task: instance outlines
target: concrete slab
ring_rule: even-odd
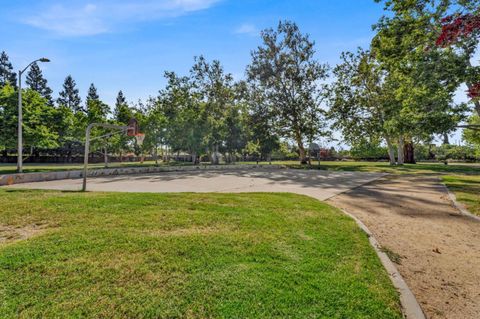
[[[254,192],[289,192],[307,195],[320,200],[325,200],[333,196],[377,179],[385,175],[381,173],[343,172],[322,171],[314,170],[265,169],[259,170],[246,170],[215,171],[169,172],[135,175],[96,177],[88,178],[88,191],[123,192],[220,192],[231,193]],[[59,190],[81,190],[82,179],[68,179],[63,180],[18,184],[5,187],[12,188],[44,189]]]

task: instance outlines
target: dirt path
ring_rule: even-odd
[[[338,207],[343,208],[363,221],[381,244],[392,256],[400,259],[397,267],[418,300],[428,318],[480,318],[480,222],[460,215],[450,202],[444,188],[436,177],[422,176],[393,177],[389,176],[332,198],[328,202]]]

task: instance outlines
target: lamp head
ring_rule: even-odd
[[[51,61],[47,58],[43,58],[45,57],[41,58],[38,60],[41,62],[49,62]]]

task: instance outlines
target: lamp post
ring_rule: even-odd
[[[18,93],[18,143],[17,172],[22,174],[23,166],[23,117],[22,102],[21,79],[22,74],[33,64],[37,62],[50,62],[50,60],[46,58],[41,58],[34,61],[27,65],[24,69],[19,71],[18,76],[19,74]]]

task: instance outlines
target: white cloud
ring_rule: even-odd
[[[114,31],[123,24],[179,16],[193,12],[207,9],[222,0],[145,0],[141,1],[127,0],[110,0],[93,3],[79,0],[61,4],[53,4],[42,10],[34,9],[36,13],[29,16],[23,22],[32,26],[49,31],[62,36],[89,36]]]
[[[254,24],[245,23],[238,27],[235,31],[236,34],[245,34],[255,36],[259,34],[259,32]]]

